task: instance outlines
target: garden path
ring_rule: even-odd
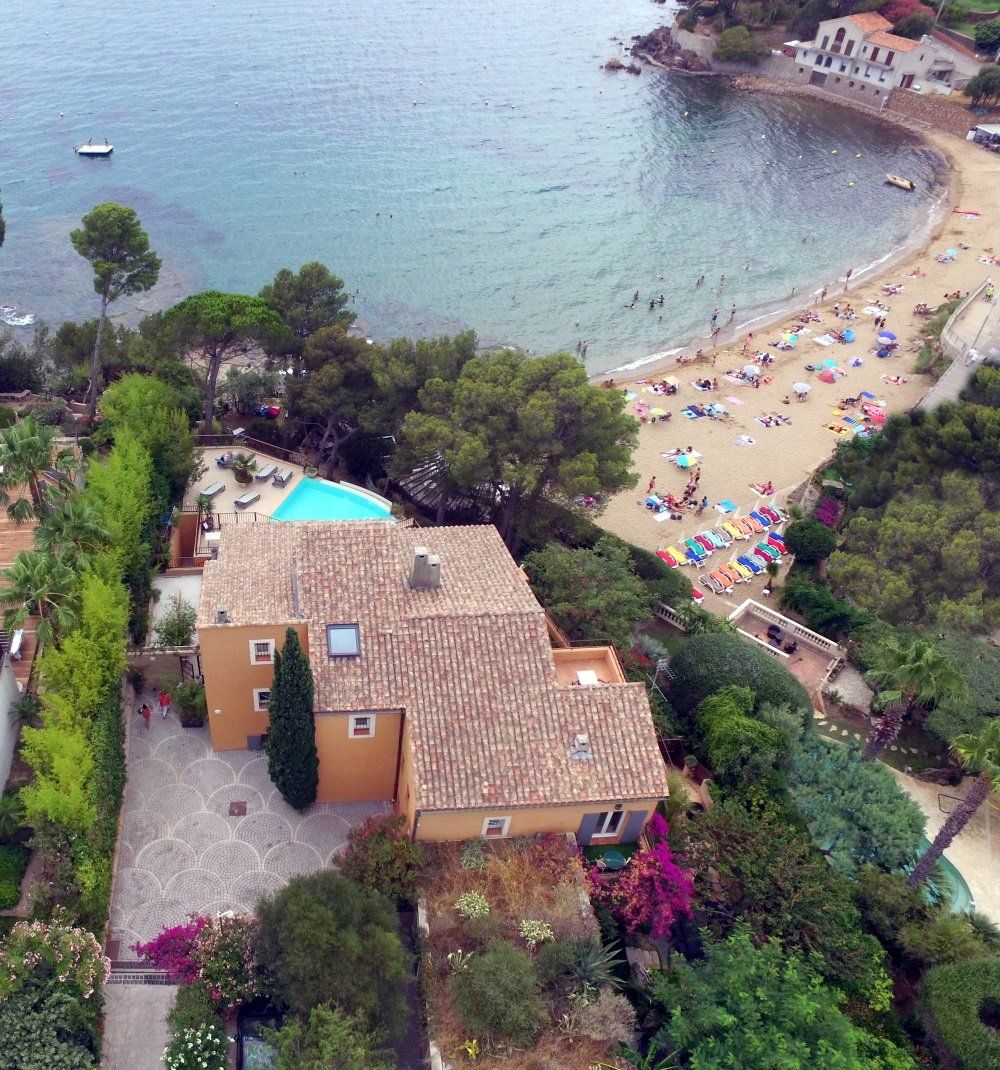
[[[149,728],[133,710],[129,727],[128,776],[120,844],[111,902],[109,956],[118,961],[136,958],[129,945],[150,939],[166,927],[180,923],[189,913],[251,912],[258,899],[283,887],[293,877],[323,868],[345,845],[348,832],[372,814],[386,811],[388,803],[314,804],[301,814],[287,805],[268,777],[266,755],[252,751],[212,752],[207,729],[183,729],[174,713],[162,720],[153,694],[138,696],[135,707],[147,700],[153,711]]]

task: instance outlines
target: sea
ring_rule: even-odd
[[[633,365],[707,335],[713,309],[728,332],[845,274],[877,264],[922,232],[937,197],[938,157],[910,133],[818,100],[737,92],[722,81],[643,68],[639,77],[600,69],[639,35],[670,19],[674,8],[641,0],[447,0],[198,0],[6,0],[0,81],[0,191],[8,233],[0,254],[0,304],[5,320],[58,322],[97,314],[90,267],[75,255],[67,235],[91,206],[110,200],[134,206],[164,263],[159,285],[114,310],[127,323],[203,287],[254,293],[280,268],[320,259],[344,280],[363,330],[378,341],[401,334],[432,336],[474,327],[486,345],[516,345],[536,354],[586,345],[586,365],[592,373]],[[109,160],[80,159],[72,149],[90,138],[115,145]],[[912,195],[883,183],[887,170],[915,180]]]

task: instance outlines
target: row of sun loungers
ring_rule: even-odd
[[[690,563],[700,567],[715,550],[728,548],[735,542],[749,540],[765,534],[781,545],[781,552],[784,552],[784,544],[780,536],[768,530],[773,526],[784,522],[788,517],[771,506],[764,506],[748,514],[725,521],[713,529],[709,529],[685,541],[682,548],[671,546],[656,552],[671,568]]]
[[[279,469],[275,464],[269,464],[256,473],[256,481],[263,483],[270,479],[274,486],[285,487],[291,481],[293,474],[292,469]],[[260,499],[260,493],[251,489],[234,500],[235,507],[239,509],[245,509]],[[226,484],[222,482],[215,482],[203,488],[200,493],[204,498],[213,499],[226,489]]]

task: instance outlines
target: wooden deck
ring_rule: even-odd
[[[21,525],[16,525],[8,519],[5,512],[0,512],[0,568],[9,567],[18,552],[23,549],[32,549],[36,522],[32,521]],[[37,647],[35,626],[37,618],[32,617],[24,622],[24,635],[19,659],[11,659],[11,665],[16,679],[22,688],[26,689]]]

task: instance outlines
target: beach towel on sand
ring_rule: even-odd
[[[724,499],[715,504],[715,509],[724,514],[734,512],[736,508],[735,504],[727,499]]]

